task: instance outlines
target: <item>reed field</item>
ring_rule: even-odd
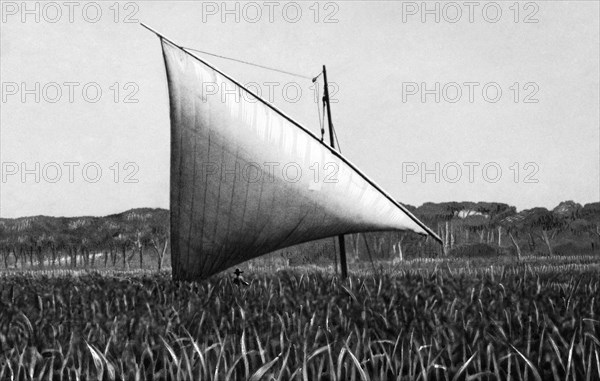
[[[552,258],[525,257],[519,263],[452,259],[375,263],[353,267],[349,278],[343,282],[330,267],[306,266],[284,268],[244,267],[246,279],[251,284],[246,287],[234,284],[230,274],[223,274],[199,283],[173,282],[169,271],[17,271],[0,273],[0,380],[422,380],[600,380],[600,258],[593,256]]]

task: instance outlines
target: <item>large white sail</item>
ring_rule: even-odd
[[[169,88],[171,129],[171,231],[173,276],[177,279],[202,279],[239,263],[284,247],[335,235],[369,231],[406,230],[437,236],[339,154],[287,116],[243,88],[230,78],[184,50],[161,38]]]

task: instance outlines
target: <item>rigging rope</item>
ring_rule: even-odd
[[[321,124],[321,135],[322,133],[321,141],[323,141],[324,135],[324,121],[326,109],[327,102],[328,100],[327,101],[324,95],[322,99],[323,109],[323,121]],[[341,153],[342,153],[335,128],[335,127],[332,123],[331,128],[332,132],[333,130],[333,138],[335,141],[337,145],[337,150]],[[321,72],[318,76],[313,79],[314,83],[322,73]],[[319,95],[318,91],[316,95]],[[317,88],[318,90],[318,85]]]
[[[184,49],[204,54],[211,56],[233,61],[277,72],[300,78],[313,80],[311,81],[316,84],[317,88],[317,99],[321,98],[320,97],[319,88],[317,80],[323,73],[322,70],[318,75],[314,77],[310,77],[300,74],[294,73],[287,71],[254,63],[230,57],[220,55],[188,47],[183,47]],[[325,108],[325,104],[323,101],[323,109],[322,114],[317,102],[318,114],[319,118],[321,134],[321,140],[323,143],[325,131],[324,128]],[[334,136],[336,141],[338,145],[338,150],[341,152],[337,138],[337,135],[334,128]]]
[[[324,127],[325,109],[326,106],[324,100],[322,106],[323,110],[321,115],[321,110],[319,107],[318,102],[321,98],[319,90],[319,84],[317,81],[319,77],[323,74],[322,70],[316,77],[312,78],[312,82],[315,84],[316,88],[316,94],[317,106],[319,118],[321,134],[321,142],[323,142],[325,133]]]
[[[323,143],[325,131],[324,127],[325,121],[325,106],[323,106],[321,122],[321,130],[322,138],[321,140]]]
[[[342,152],[341,147],[338,140],[337,133],[334,126],[332,125],[333,134],[337,145],[337,149],[341,155]]]
[[[253,66],[289,75],[301,78],[312,80],[313,78],[307,76],[286,71],[275,68],[262,65],[230,57],[228,57],[192,48],[187,47],[183,47],[184,49],[204,54],[216,57],[233,61]]]
[[[324,128],[325,108],[325,104],[323,104],[323,111],[321,114],[321,110],[319,106],[318,100],[320,99],[319,84],[316,80],[318,76],[313,79],[313,83],[315,83],[316,89],[317,108],[320,126],[321,138],[321,142],[325,141],[324,140],[324,136],[325,132]]]

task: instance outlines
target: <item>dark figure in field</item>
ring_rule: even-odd
[[[248,286],[249,284],[249,283],[245,281],[241,275],[244,272],[237,268],[236,269],[234,273],[236,276],[233,281],[234,284]]]

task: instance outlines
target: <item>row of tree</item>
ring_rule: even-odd
[[[139,267],[144,268],[144,261],[149,258],[148,252],[152,253],[153,262],[161,270],[168,251],[169,221],[168,211],[161,209],[136,209],[119,214],[102,217],[79,217],[75,218],[39,216],[10,219],[0,219],[0,254],[5,267],[45,266],[94,267],[102,264],[97,262],[99,257],[105,267],[116,266],[121,263],[123,268],[129,269],[135,259],[139,260]]]
[[[572,201],[564,201],[551,210],[539,207],[517,212],[515,207],[502,203],[474,202],[427,203],[417,208],[408,206],[422,221],[435,228],[443,243],[441,247],[430,242],[416,243],[416,249],[414,235],[404,235],[396,240],[397,253],[401,256],[403,244],[410,247],[412,252],[431,253],[433,245],[438,247],[438,255],[452,255],[457,252],[464,253],[464,247],[480,248],[486,246],[499,254],[511,253],[520,258],[524,252],[535,255],[576,254],[590,253],[600,250],[600,203],[590,203],[583,206]]]
[[[560,255],[600,253],[600,203],[591,203],[583,206],[572,201],[564,201],[551,210],[539,207],[517,212],[515,207],[503,203],[481,202],[463,202],[427,203],[419,207],[405,205],[415,216],[434,229],[443,242],[442,246],[431,238],[424,238],[413,233],[395,232],[379,232],[355,234],[346,236],[346,244],[349,260],[394,259],[401,260],[407,256],[412,258],[416,257],[498,255],[513,255],[518,258],[524,255]],[[317,242],[283,250],[277,254],[296,262],[313,262],[322,259],[332,262],[329,255],[323,257],[321,253],[330,253],[335,251],[334,239],[326,239]]]
[[[419,207],[405,205],[411,212],[436,231],[443,241],[443,245],[413,233],[393,232],[362,233],[345,236],[350,260],[402,259],[406,256],[424,257],[458,255],[484,249],[494,253],[514,255],[519,258],[525,253],[543,255],[593,253],[600,250],[600,202],[582,205],[566,200],[553,209],[535,208],[517,212],[515,207],[503,203],[473,202],[426,203]],[[169,211],[162,209],[135,209],[123,213],[102,217],[78,217],[74,218],[37,216],[12,219],[0,219],[0,253],[4,267],[47,266],[76,267],[119,266],[123,268],[156,266],[160,271],[169,255]],[[294,263],[337,260],[333,238],[291,247],[273,254]]]

